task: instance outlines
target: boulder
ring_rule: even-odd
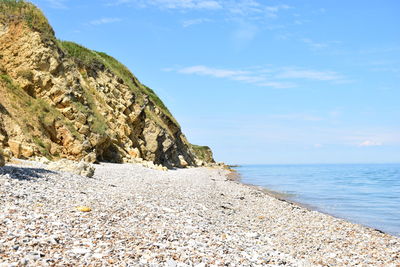
[[[28,158],[34,155],[34,150],[31,146],[25,145],[21,145],[20,151],[22,156],[25,158]]]
[[[196,166],[201,167],[201,166],[205,166],[206,165],[204,161],[201,160],[196,158],[195,160]]]
[[[97,156],[95,152],[92,152],[88,154],[81,160],[88,163],[95,163],[97,160]]]
[[[178,156],[180,163],[181,167],[185,168],[189,165],[182,155],[180,155]]]
[[[129,150],[129,155],[134,158],[140,158],[141,156],[140,152],[138,148],[133,148]]]
[[[95,170],[95,168],[91,165],[87,163],[80,161],[82,162],[79,162],[76,169],[76,173],[82,176],[87,177],[93,177]]]
[[[21,154],[21,143],[19,141],[9,140],[8,143],[10,150],[12,153],[12,154],[15,158],[19,158]]]

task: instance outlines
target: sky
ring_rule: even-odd
[[[178,121],[190,142],[211,147],[216,160],[232,164],[299,164],[322,163],[400,163],[400,15],[400,0],[371,1],[359,0],[281,0],[114,0],[34,0],[33,2],[43,10],[55,30],[57,38],[76,42],[89,48],[107,53],[123,63],[146,85],[154,89]]]

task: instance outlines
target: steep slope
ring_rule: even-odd
[[[40,155],[50,158],[64,158],[89,161],[136,162],[142,159],[169,167],[180,167],[201,165],[214,162],[211,151],[208,147],[192,146],[182,133],[179,125],[162,102],[151,89],[141,84],[129,70],[115,59],[103,53],[90,50],[71,42],[60,41],[55,38],[53,30],[39,9],[27,2],[16,0],[3,0],[0,4],[0,148],[15,157],[30,157]]]

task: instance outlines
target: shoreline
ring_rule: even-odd
[[[400,238],[389,235],[284,201],[268,194],[259,188],[227,179],[229,172],[221,168],[194,168],[163,171],[148,169],[138,165],[103,163],[95,166],[96,170],[92,179],[69,173],[48,170],[45,165],[31,161],[28,165],[8,165],[0,170],[0,231],[0,263],[38,265],[52,264],[63,265],[118,265],[122,264],[176,266],[277,266],[322,266],[330,265],[339,266],[376,265],[395,266],[400,264]],[[82,207],[88,208],[89,212],[82,212]]]
[[[360,227],[364,227],[372,230],[381,233],[393,236],[393,237],[400,238],[400,235],[395,235],[391,233],[360,223],[354,222],[346,218],[341,217],[334,214],[329,213],[315,206],[308,204],[300,202],[295,201],[290,198],[290,194],[288,194],[281,192],[269,189],[265,187],[249,183],[245,183],[241,180],[242,176],[238,170],[234,169],[235,181],[245,186],[248,186],[257,190],[259,190],[269,196],[275,198],[280,201],[288,203],[308,210],[309,211],[315,211],[323,214],[329,216],[333,217],[337,219],[343,220],[352,224],[359,225]]]
[[[343,219],[342,218],[333,216],[333,215],[319,211],[317,208],[307,204],[295,201],[290,199],[290,194],[285,193],[269,189],[269,188],[253,184],[248,183],[244,183],[242,180],[242,176],[238,170],[234,169],[233,168],[234,172],[229,173],[227,176],[229,176],[233,173],[234,180],[230,180],[233,181],[237,182],[240,184],[260,191],[271,197],[276,198],[277,200],[285,202],[290,204],[299,206],[306,209],[310,211],[315,211],[323,213],[327,215],[329,215],[339,219]]]

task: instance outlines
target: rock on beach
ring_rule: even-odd
[[[89,178],[93,176],[95,168],[89,163],[83,161],[79,162],[77,162],[65,159],[60,159],[62,160],[52,162],[48,164],[48,168],[51,170],[55,170],[74,173],[85,177],[89,177]]]
[[[140,165],[102,163],[96,166],[94,176],[90,178],[60,170],[50,170],[47,165],[37,162],[25,162],[24,165],[9,164],[0,170],[0,266],[92,265],[97,266],[123,265],[140,266],[398,266],[400,262],[400,239],[396,237],[292,204],[272,197],[255,188],[227,179],[228,172],[222,169],[196,168],[172,170],[168,172],[145,168]],[[90,212],[81,212],[75,207],[90,207]]]

